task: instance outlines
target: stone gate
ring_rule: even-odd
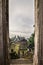
[[[9,15],[8,11],[9,7],[8,9],[8,3],[9,5],[8,0],[0,0],[0,65],[9,65],[9,56],[8,58],[9,54],[8,56],[8,51],[9,37],[9,20],[8,13]],[[43,65],[43,0],[34,0],[35,12],[35,49],[34,54],[33,65]]]

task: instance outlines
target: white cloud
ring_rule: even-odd
[[[9,27],[10,33],[13,29],[13,31],[17,30],[15,31],[25,31],[30,32],[28,31],[32,32],[30,34],[33,32],[33,28],[34,20],[34,12],[33,1],[31,0],[9,0]],[[19,32],[18,34],[20,34]]]

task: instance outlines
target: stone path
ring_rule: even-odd
[[[19,59],[11,60],[11,64],[9,65],[32,65],[32,63],[33,61],[29,59],[24,59],[23,58]]]

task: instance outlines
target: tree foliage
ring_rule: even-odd
[[[31,45],[32,49],[34,46],[34,34],[35,33],[31,34],[30,38],[28,40],[28,45]]]

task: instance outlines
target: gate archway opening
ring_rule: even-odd
[[[34,0],[31,1],[31,0],[16,0],[16,1],[15,0],[12,1],[12,0],[9,0],[9,31],[10,33],[9,34],[10,35],[10,39],[11,41],[10,41],[10,44],[11,46],[10,46],[10,50],[13,50],[13,52],[15,52],[20,57],[16,59],[19,59],[19,62],[20,60],[23,61],[23,59],[25,59],[25,61],[29,61],[29,57],[31,60],[33,59],[32,56],[34,52],[33,52],[33,48],[34,48],[34,29],[33,29],[33,25],[34,25]],[[12,38],[13,38],[13,41],[12,41]],[[30,56],[32,57],[30,58]],[[30,41],[29,41],[30,38]],[[10,51],[11,54],[11,51]],[[26,42],[26,41],[28,41]],[[28,43],[27,43],[28,42]],[[18,48],[18,49],[17,48]],[[16,49],[17,49],[17,50]],[[17,57],[17,56],[16,57]],[[27,57],[28,57],[28,58]],[[14,61],[15,61],[15,60]]]

